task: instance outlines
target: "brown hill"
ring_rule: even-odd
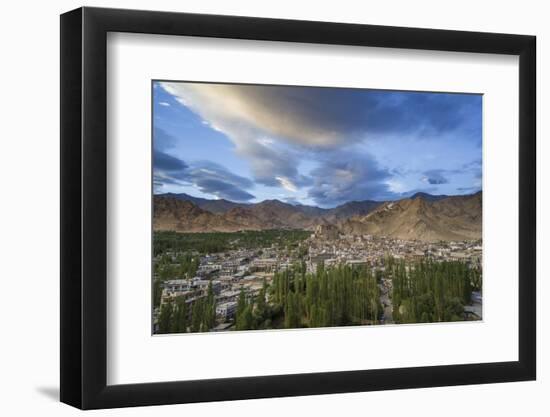
[[[159,194],[155,197],[163,197],[172,198],[185,201],[189,201],[195,205],[202,209],[210,212],[216,214],[224,213],[236,207],[245,207],[250,204],[244,203],[238,203],[230,201],[223,199],[209,199],[197,197],[192,196],[185,193],[166,193],[164,194]]]
[[[246,208],[251,214],[261,221],[262,225],[269,225],[268,228],[293,229],[308,229],[314,226],[319,220],[318,216],[307,214],[295,206],[276,200],[267,200]]]
[[[269,200],[253,205],[236,206],[225,212],[219,213],[213,213],[197,206],[194,202],[166,196],[154,196],[153,219],[154,230],[160,230],[186,232],[206,232],[217,231],[230,232],[242,230],[289,229],[311,229],[320,219],[314,216],[309,216],[293,206],[276,200]]]
[[[341,232],[352,234],[372,234],[410,240],[435,241],[440,240],[473,240],[481,238],[482,228],[482,194],[480,192],[469,196],[455,196],[434,200],[427,200],[421,196],[394,202],[385,203],[372,212],[364,216],[354,216],[340,223]]]
[[[374,202],[354,202],[341,206],[338,215],[331,209],[324,209],[312,207],[296,206],[275,200],[267,200],[260,203],[236,205],[227,210],[214,213],[200,207],[194,202],[171,196],[154,196],[154,205],[153,226],[155,230],[166,230],[184,232],[207,232],[216,231],[231,232],[243,230],[290,229],[314,230],[319,225],[336,225],[343,234],[371,234],[411,240],[433,241],[442,240],[472,240],[481,238],[482,206],[482,197],[481,192],[474,195],[428,198],[420,194],[403,200],[382,203]]]
[[[255,213],[257,207],[264,212],[274,208],[277,217],[283,212],[292,215],[292,222],[303,222],[320,217],[324,217],[330,221],[335,221],[350,217],[354,215],[365,215],[383,203],[369,200],[361,201],[350,201],[333,208],[323,208],[299,204],[295,205],[284,203],[278,200],[266,200],[259,203],[239,203],[230,201],[223,199],[207,199],[193,196],[183,193],[166,193],[157,195],[154,197],[163,197],[176,199],[190,202],[202,209],[215,214],[224,214],[236,208],[241,208],[253,210],[249,212],[236,211],[235,213]],[[296,213],[300,213],[304,216],[295,216]],[[435,197],[427,194],[425,196]]]
[[[218,215],[209,212],[200,208],[189,201],[184,201],[174,198],[154,196],[153,209],[153,226],[154,230],[187,232],[221,231],[234,231],[243,230],[243,225],[233,222]]]

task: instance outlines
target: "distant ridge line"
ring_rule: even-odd
[[[367,234],[380,235],[411,240],[476,240],[481,238],[482,204],[482,192],[472,194],[452,196],[436,196],[425,193],[418,193],[400,200],[380,202],[369,200],[349,202],[333,208],[322,208],[314,206],[294,205],[277,200],[267,200],[257,203],[238,203],[223,199],[213,200],[173,193],[160,194],[154,195],[153,229],[184,232],[208,232],[212,231],[229,232],[244,230],[295,229],[313,230],[320,225],[332,225],[337,227],[340,233],[349,234]]]

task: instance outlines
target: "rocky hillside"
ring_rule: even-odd
[[[249,205],[245,203],[238,203],[223,199],[212,200],[198,197],[194,197],[190,195],[183,193],[167,193],[159,195],[159,197],[164,197],[176,199],[184,201],[189,201],[201,208],[205,210],[215,214],[224,213],[234,208],[239,207],[245,207]]]
[[[472,240],[481,238],[482,230],[482,194],[480,192],[475,194],[466,196],[452,196],[439,199],[427,199],[422,196],[385,203],[372,212],[364,216],[354,216],[342,222],[340,228],[342,232],[353,234],[368,234],[381,235],[410,240],[434,241],[439,240]]]
[[[276,211],[277,217],[283,213],[293,215],[297,213],[301,213],[307,218],[322,217],[331,221],[341,220],[356,215],[366,215],[377,207],[383,203],[369,200],[361,201],[351,201],[330,209],[313,206],[303,205],[294,205],[282,202],[278,200],[266,200],[259,203],[239,203],[221,199],[213,200],[191,196],[184,193],[167,193],[155,196],[155,198],[162,197],[188,201],[200,208],[215,214],[223,214],[235,209],[243,209],[248,210],[243,212],[236,210],[235,213],[247,213],[266,212],[272,209]],[[437,196],[430,196],[436,199]]]
[[[190,232],[221,231],[235,231],[243,229],[243,225],[229,221],[221,216],[202,209],[190,201],[185,201],[168,197],[161,197],[155,196],[153,207],[153,226],[154,230]]]
[[[342,233],[351,234],[368,234],[381,235],[410,240],[414,239],[427,241],[444,240],[468,240],[481,238],[482,206],[482,196],[481,192],[467,196],[432,196],[428,194],[417,194],[410,198],[392,202],[378,202],[370,201],[350,202],[332,209],[287,204],[277,200],[268,200],[254,204],[245,204],[235,203],[225,200],[208,200],[177,194],[154,196],[154,230],[170,230],[184,232],[195,232],[282,229],[300,229],[313,230],[320,225],[332,225]]]

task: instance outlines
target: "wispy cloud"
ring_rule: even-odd
[[[208,161],[196,161],[188,163],[157,148],[157,137],[155,137],[153,153],[154,157],[153,179],[156,191],[161,192],[164,185],[192,185],[202,192],[210,195],[235,201],[248,201],[254,199],[254,195],[246,190],[254,188],[254,184],[250,179],[234,174],[221,165]],[[169,140],[170,136],[160,130],[154,132],[158,133],[163,140]]]

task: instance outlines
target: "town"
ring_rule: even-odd
[[[196,250],[181,250],[168,247],[154,257],[155,269],[153,280],[154,295],[153,318],[153,333],[166,333],[196,331],[224,331],[238,329],[236,324],[239,305],[244,298],[249,304],[261,297],[261,303],[270,304],[272,295],[271,287],[276,274],[299,270],[311,275],[316,274],[320,265],[325,269],[343,266],[353,268],[367,268],[375,273],[377,280],[377,294],[380,309],[375,318],[361,323],[378,324],[394,323],[394,309],[392,303],[393,284],[392,273],[387,269],[389,258],[392,263],[401,262],[408,267],[416,262],[429,262],[438,263],[453,262],[465,265],[466,271],[478,271],[471,293],[470,299],[457,314],[464,320],[478,320],[482,318],[481,307],[482,302],[481,287],[482,247],[481,241],[444,241],[434,242],[410,241],[374,235],[341,234],[333,225],[319,225],[310,233],[304,233],[301,239],[267,241],[264,247],[240,247],[238,239],[233,239],[227,249],[203,254]],[[192,326],[193,317],[208,300],[212,317],[202,325]],[[185,316],[178,319],[184,323],[182,327],[173,324],[175,318],[174,307],[179,304]]]

